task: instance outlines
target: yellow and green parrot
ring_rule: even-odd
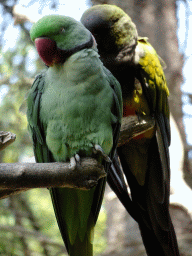
[[[77,171],[75,167],[81,163],[81,157],[95,157],[99,162],[103,164],[106,172],[111,164],[109,160],[113,158],[117,144],[120,128],[123,109],[121,89],[120,85],[114,77],[103,65],[99,58],[97,51],[96,43],[91,33],[79,22],[69,17],[58,15],[49,15],[42,18],[34,24],[30,32],[31,39],[34,41],[39,55],[47,67],[42,73],[37,76],[29,92],[28,99],[28,109],[27,114],[29,126],[32,137],[36,161],[41,163],[52,162],[61,162],[70,161],[72,171]],[[106,178],[101,178],[96,186],[87,191],[73,188],[54,188],[50,189],[53,204],[56,216],[62,237],[65,243],[67,251],[70,256],[93,256],[93,239],[94,227],[96,223],[102,202],[106,182]]]
[[[108,181],[127,210],[138,223],[145,248],[148,255],[153,256],[178,256],[179,252],[175,232],[170,216],[169,210],[170,178],[169,153],[168,148],[170,144],[170,135],[169,114],[168,97],[169,93],[163,69],[163,62],[149,42],[146,37],[139,37],[137,31],[136,27],[129,16],[120,8],[114,5],[102,4],[104,5],[96,5],[85,11],[82,16],[81,21],[85,27],[89,29],[96,39],[99,53],[104,66],[108,68],[121,84],[123,99],[123,116],[128,116],[135,115],[139,117],[148,116],[155,119],[155,128],[145,132],[137,136],[118,148],[117,150],[131,193],[131,198],[120,191],[116,191],[115,180],[112,176],[113,170],[109,171],[110,175]],[[118,161],[115,157],[113,162]],[[113,184],[111,185],[111,180],[113,180]]]

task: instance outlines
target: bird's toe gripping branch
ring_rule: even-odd
[[[74,155],[74,156],[70,158],[70,168],[71,170],[75,170],[75,169],[77,166],[77,164],[80,164],[80,156],[77,154]]]
[[[106,154],[105,153],[101,146],[97,144],[96,143],[93,147],[93,153],[101,156],[103,159],[104,160],[109,163],[111,163],[112,162],[109,156]]]

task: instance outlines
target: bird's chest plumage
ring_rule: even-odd
[[[57,161],[64,161],[69,158],[80,150],[84,151],[89,155],[94,144],[100,144],[109,154],[109,149],[112,145],[111,117],[112,91],[109,85],[108,86],[100,81],[105,78],[97,72],[97,68],[92,74],[91,66],[87,67],[85,62],[83,70],[82,66],[79,70],[75,67],[75,63],[70,69],[67,65],[56,70],[49,68],[45,79],[46,81],[46,85],[42,96],[40,113],[46,132],[46,143]],[[87,77],[86,81],[84,78],[85,74]],[[88,68],[89,73],[86,72]],[[107,94],[110,97],[106,97]]]

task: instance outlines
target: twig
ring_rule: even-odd
[[[8,146],[15,141],[16,137],[16,135],[10,132],[8,132],[0,131],[0,151],[4,149]]]

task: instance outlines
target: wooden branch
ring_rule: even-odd
[[[97,184],[99,179],[106,176],[106,173],[102,165],[98,163],[95,159],[91,158],[81,158],[81,164],[78,164],[75,170],[72,170],[69,163],[16,163],[10,164],[4,163],[0,164],[0,198],[4,198],[10,195],[17,194],[32,188],[42,188],[61,187],[65,187],[85,189],[89,189],[93,187]],[[123,118],[123,119],[118,147],[126,143],[131,139],[155,127],[155,122],[153,118],[145,116],[131,116]],[[16,136],[13,134],[6,132],[1,132],[1,136],[0,149],[4,148],[15,140]]]
[[[155,119],[149,116],[142,116],[132,115],[134,116],[123,117],[122,122],[120,136],[118,144],[118,147],[121,146],[131,140],[131,139],[148,131],[155,128]]]
[[[8,132],[0,131],[0,151],[4,149],[8,146],[15,141],[16,137],[16,135],[10,132]]]
[[[3,189],[14,189],[12,190],[35,188],[65,187],[87,189],[94,187],[97,183],[99,179],[106,176],[106,173],[102,165],[98,163],[95,159],[91,158],[82,158],[80,163],[75,170],[71,170],[69,162],[65,163],[27,163],[21,164],[23,163],[0,164],[0,188]]]

